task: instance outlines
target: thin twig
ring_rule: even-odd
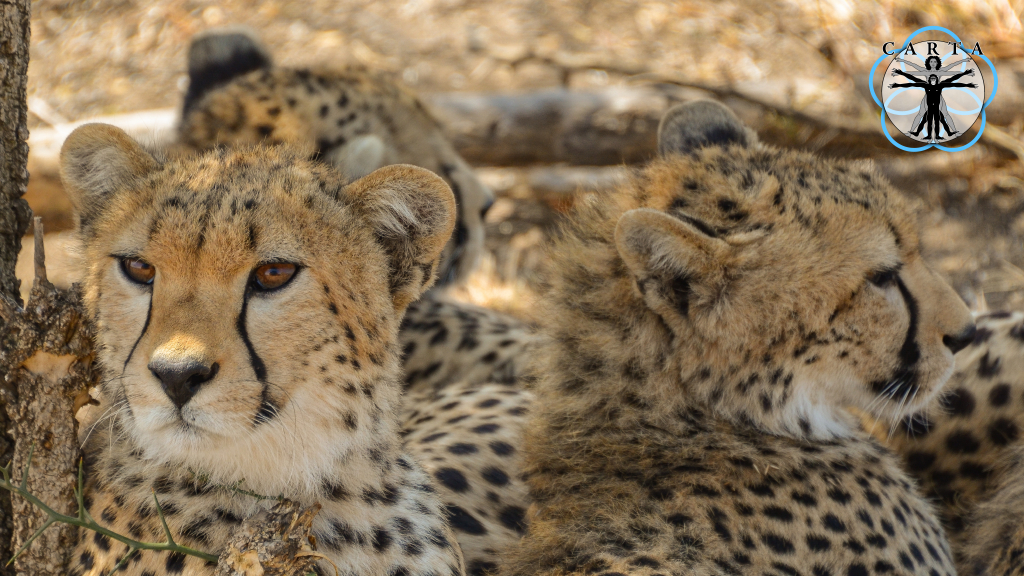
[[[33,534],[13,556],[7,564],[13,563],[21,554],[25,552],[36,538],[51,525],[58,522],[94,531],[127,545],[130,549],[117,565],[121,566],[126,559],[138,551],[145,550],[168,551],[197,557],[210,562],[217,562],[219,557],[175,543],[158,502],[156,507],[168,541],[161,543],[140,542],[119,534],[100,525],[89,514],[84,504],[84,473],[82,461],[79,462],[78,484],[75,493],[78,510],[76,517],[58,513],[30,493],[27,486],[28,472],[34,450],[34,444],[29,453],[20,485],[12,484],[11,479],[13,462],[0,469],[3,479],[0,483],[0,487],[18,495],[44,512],[48,517],[44,525]]]

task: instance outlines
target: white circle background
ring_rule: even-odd
[[[882,99],[887,116],[892,123],[901,133],[917,141],[926,142],[927,126],[917,137],[909,133],[923,103],[925,93],[922,88],[888,88],[891,83],[910,83],[909,79],[900,75],[893,77],[891,73],[893,69],[898,69],[925,80],[927,72],[919,72],[895,59],[898,58],[912,62],[924,69],[927,56],[929,42],[937,45],[934,50],[942,60],[942,67],[972,55],[958,46],[956,55],[952,54],[954,43],[931,40],[914,43],[913,47],[917,55],[897,53],[886,69],[882,88]],[[972,126],[980,115],[985,98],[984,80],[976,62],[972,58],[967,62],[953,68],[950,72],[959,73],[973,68],[975,72],[973,76],[962,76],[955,83],[974,83],[978,88],[947,88],[942,91],[942,97],[955,126],[950,126],[961,136]],[[940,123],[940,135],[944,138],[949,138]],[[951,76],[939,77],[940,82]]]

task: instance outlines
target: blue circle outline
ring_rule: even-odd
[[[927,150],[934,147],[947,152],[955,152],[965,150],[975,144],[980,138],[985,128],[987,108],[993,100],[998,88],[998,76],[994,66],[989,58],[983,54],[975,54],[971,53],[972,58],[979,57],[984,60],[991,70],[994,80],[992,93],[982,106],[981,117],[981,125],[976,136],[968,144],[955,148],[951,148],[935,143],[916,148],[905,146],[895,141],[887,129],[885,108],[877,96],[874,85],[875,72],[879,63],[893,55],[891,54],[884,54],[876,60],[870,70],[868,78],[869,90],[875,103],[880,107],[880,115],[882,130],[888,140],[896,147],[907,152],[918,152]],[[905,51],[914,37],[926,31],[941,31],[955,39],[956,43],[963,47],[963,43],[956,34],[946,28],[938,26],[925,26],[915,31],[909,35],[900,51]]]

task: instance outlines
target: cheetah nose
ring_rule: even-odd
[[[951,350],[953,354],[955,354],[964,348],[974,340],[977,329],[975,325],[973,324],[956,335],[945,335],[942,340],[944,345]]]
[[[174,361],[170,360],[154,359],[147,365],[152,373],[161,381],[164,391],[177,408],[182,408],[199,390],[202,385],[215,377],[219,369],[219,364],[215,362],[209,366],[194,360]]]

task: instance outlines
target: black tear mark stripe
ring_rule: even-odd
[[[909,325],[905,337],[904,342],[900,350],[899,355],[902,364],[907,367],[912,366],[918,362],[920,358],[920,350],[916,340],[918,308],[916,300],[907,288],[901,278],[897,275],[896,279],[897,285],[904,299],[908,309],[909,317]]]
[[[133,345],[123,365],[122,374],[126,371],[128,363],[129,363],[138,345],[148,328],[151,318],[153,299],[153,293],[151,288],[150,291],[150,297],[146,316],[143,327],[140,334]]]
[[[277,406],[270,397],[265,364],[256,352],[248,335],[246,325],[247,309],[252,290],[247,288],[244,293],[242,306],[236,322],[236,328],[239,335],[245,345],[249,355],[250,364],[257,379],[262,384],[261,403],[253,420],[254,426],[270,421],[277,413]]]
[[[916,300],[907,288],[901,278],[897,275],[896,282],[908,310],[909,322],[904,341],[898,354],[899,365],[891,377],[887,380],[874,381],[871,385],[872,389],[879,394],[885,394],[892,398],[903,397],[910,391],[918,387],[916,365],[921,356],[919,346],[916,340],[918,308]]]

